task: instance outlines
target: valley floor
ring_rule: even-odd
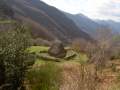
[[[80,61],[71,60],[67,61],[56,62],[52,61],[48,61],[40,59],[37,59],[35,63],[30,71],[31,72],[32,70],[32,76],[30,72],[27,79],[28,83],[28,90],[120,90],[120,60],[116,60],[110,61],[107,63],[107,67],[104,68],[100,71],[96,71],[95,67],[93,64],[89,64],[85,63],[81,64]],[[43,48],[46,50],[48,49]],[[33,52],[35,49],[34,47],[34,49]],[[42,79],[45,78],[47,79]],[[38,52],[38,49],[37,50]]]

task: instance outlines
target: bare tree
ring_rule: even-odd
[[[104,49],[108,49],[112,46],[113,42],[113,34],[111,29],[107,28],[99,28],[96,32],[96,39],[98,43],[98,45],[99,47]]]
[[[100,28],[102,29],[98,29],[96,33],[96,38],[97,44],[93,44],[89,43],[87,46],[86,50],[90,59],[90,62],[95,63],[96,67],[96,68],[100,68],[104,66],[105,66],[105,65],[107,61],[108,59],[109,61],[111,48],[113,44],[113,34],[111,30],[107,28],[108,29],[104,28]]]

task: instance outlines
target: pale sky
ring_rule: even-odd
[[[81,13],[93,19],[101,19],[105,20],[109,19],[111,20],[120,21],[120,0],[41,0],[43,1],[50,5],[55,7],[63,11],[68,12],[74,14],[76,14]]]

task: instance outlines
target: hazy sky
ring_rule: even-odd
[[[63,11],[64,11],[74,14],[81,13],[91,18],[96,19],[110,19],[118,21],[120,21],[120,0],[41,0],[49,4],[50,5],[54,6]]]

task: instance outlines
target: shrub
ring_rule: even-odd
[[[34,64],[30,62],[33,62],[33,56],[26,51],[26,50],[30,45],[31,47],[30,39],[30,35],[26,28],[24,26],[18,25],[17,26],[15,30],[5,31],[7,32],[1,32],[0,35],[0,63],[1,61],[0,68],[0,74],[2,73],[3,76],[0,77],[5,79],[2,80],[4,80],[2,84],[6,84],[10,86],[8,89],[4,89],[7,90],[16,90],[20,87],[22,87],[22,83],[24,79],[24,75],[29,65]]]
[[[60,75],[60,71],[58,70],[60,70],[57,65],[56,65],[52,63],[46,63],[46,64],[41,66],[40,68],[36,69],[36,68],[29,71],[26,76],[26,80],[28,81],[28,85],[29,89],[27,90],[59,90]]]

